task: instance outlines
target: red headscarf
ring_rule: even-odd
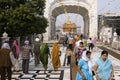
[[[18,55],[19,55],[19,48],[18,44],[16,40],[14,40],[13,45],[14,46],[16,47],[16,51],[15,54]]]

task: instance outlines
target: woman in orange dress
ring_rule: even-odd
[[[58,43],[54,43],[53,45],[52,52],[52,64],[54,68],[54,70],[58,70],[58,69],[61,65],[59,56],[60,50],[59,45],[58,47]]]

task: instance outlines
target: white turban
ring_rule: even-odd
[[[30,41],[26,40],[23,42],[28,45],[30,43],[28,42]]]
[[[5,48],[10,49],[10,47],[8,43],[3,43],[2,48]]]

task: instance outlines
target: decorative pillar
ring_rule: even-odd
[[[50,26],[50,39],[54,39],[55,35],[55,32],[56,28],[55,27],[55,23],[56,19],[53,17],[51,17],[50,20],[51,21]]]
[[[88,16],[84,16],[84,23],[85,21],[84,26],[84,34],[86,38],[89,38],[89,25],[90,27],[89,22],[89,17]]]
[[[97,37],[95,38],[98,38],[98,22],[97,9],[97,0],[95,0],[93,4],[92,2],[91,5],[89,12],[90,12],[89,15],[90,20],[89,18],[90,22],[90,25],[89,28],[90,26],[89,31],[89,37],[93,38]]]

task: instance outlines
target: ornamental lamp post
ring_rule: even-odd
[[[3,38],[7,38],[8,36],[9,35],[5,32],[2,34]]]
[[[9,41],[9,38],[7,33],[5,31],[2,35],[2,43],[6,42],[4,41]]]

